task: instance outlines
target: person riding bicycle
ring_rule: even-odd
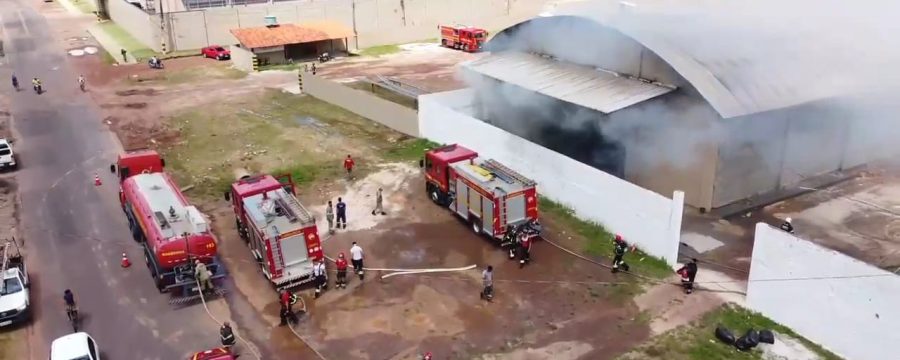
[[[12,76],[12,84],[14,88],[18,90],[19,86],[17,77],[16,77],[14,73]]]
[[[81,88],[83,89],[85,85],[85,79],[84,75],[79,75],[78,79],[78,83]]]
[[[64,299],[66,307],[66,313],[70,316],[77,313],[76,302],[75,303],[74,295],[70,289],[66,289],[64,292]]]

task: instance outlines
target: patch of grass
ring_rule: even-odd
[[[359,53],[359,55],[364,56],[370,56],[374,57],[391,54],[397,53],[403,51],[399,46],[394,44],[389,45],[385,45],[375,46],[363,49]]]
[[[214,112],[205,107],[176,114],[167,121],[167,125],[179,134],[177,142],[161,150],[168,160],[169,166],[180,186],[195,185],[189,195],[207,199],[218,199],[236,177],[238,169],[252,173],[291,174],[295,183],[302,187],[328,182],[343,176],[342,158],[351,152],[358,161],[353,174],[360,179],[384,159],[409,160],[427,143],[414,139],[396,140],[397,133],[340,108],[309,96],[299,96],[271,90],[257,97],[241,98],[217,104]]]
[[[102,60],[105,64],[109,65],[116,64],[116,61],[110,53],[106,51],[101,51],[100,53],[99,51]]]
[[[157,84],[161,82],[170,85],[176,85],[207,80],[236,80],[246,77],[248,74],[240,70],[224,66],[204,66],[206,67],[193,68],[174,71],[158,72],[153,78],[129,78],[128,81],[137,84]]]
[[[385,159],[391,161],[402,161],[406,162],[411,161],[417,161],[423,157],[426,150],[435,148],[441,145],[425,139],[410,138],[397,142],[396,147],[388,149],[384,154]]]
[[[570,229],[586,239],[583,250],[590,256],[603,256],[611,259],[614,253],[613,234],[599,224],[577,218],[572,209],[544,197],[539,197],[539,206],[542,216],[551,216],[565,228]],[[659,279],[672,275],[672,268],[663,260],[646,254],[638,250],[633,253],[629,252],[625,257],[625,261],[629,264],[632,272]]]
[[[301,187],[312,183],[318,180],[325,179],[334,178],[343,174],[342,169],[333,163],[305,163],[297,164],[273,170],[271,173],[276,175],[285,174],[290,174],[295,184]]]
[[[809,349],[826,360],[841,360],[836,355],[800,336],[790,329],[776,323],[760,314],[732,304],[726,304],[721,307],[706,314],[702,319],[689,325],[680,327],[665,333],[650,340],[629,353],[624,355],[619,359],[650,359],[683,360],[703,359],[716,360],[751,360],[762,359],[762,351],[757,348],[747,352],[742,352],[733,347],[720,342],[714,337],[714,330],[719,324],[728,328],[738,337],[742,336],[748,329],[752,328],[757,330],[766,329],[772,330],[782,335],[787,335],[800,341]]]
[[[124,29],[117,24],[111,21],[107,21],[96,25],[113,38],[133,56],[139,63],[157,54],[156,52],[144,45]],[[119,54],[110,54],[113,56],[122,56]],[[107,49],[111,51],[115,51],[118,49]]]
[[[97,9],[96,5],[95,0],[70,0],[73,6],[83,13],[88,14],[93,14]]]

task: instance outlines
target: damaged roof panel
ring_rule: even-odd
[[[676,88],[650,83],[585,66],[562,62],[538,55],[518,52],[501,52],[491,54],[479,59],[464,63],[464,67],[480,74],[548,96],[608,114],[673,91]]]

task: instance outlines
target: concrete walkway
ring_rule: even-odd
[[[98,23],[88,28],[88,31],[95,40],[110,54],[117,64],[128,63],[137,63],[137,60],[133,57],[131,53],[127,53],[127,61],[123,61],[121,53],[123,47],[114,37],[109,35]]]

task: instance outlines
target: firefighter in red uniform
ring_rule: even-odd
[[[532,234],[526,231],[524,231],[519,235],[518,248],[520,268],[524,266],[527,262],[530,262],[530,253],[532,241]]]
[[[337,271],[337,275],[336,286],[339,288],[346,288],[347,282],[346,278],[348,265],[344,253],[340,253],[336,261],[335,262]]]
[[[297,302],[298,300],[297,296],[291,293],[287,290],[284,290],[281,294],[280,299],[280,303],[281,307],[280,312],[281,321],[280,325],[282,326],[287,324],[288,322],[297,323],[298,320],[292,309],[293,304]]]
[[[352,170],[355,164],[354,160],[352,159],[351,155],[348,154],[343,164],[344,167],[347,172],[348,179],[353,177],[352,176]]]

